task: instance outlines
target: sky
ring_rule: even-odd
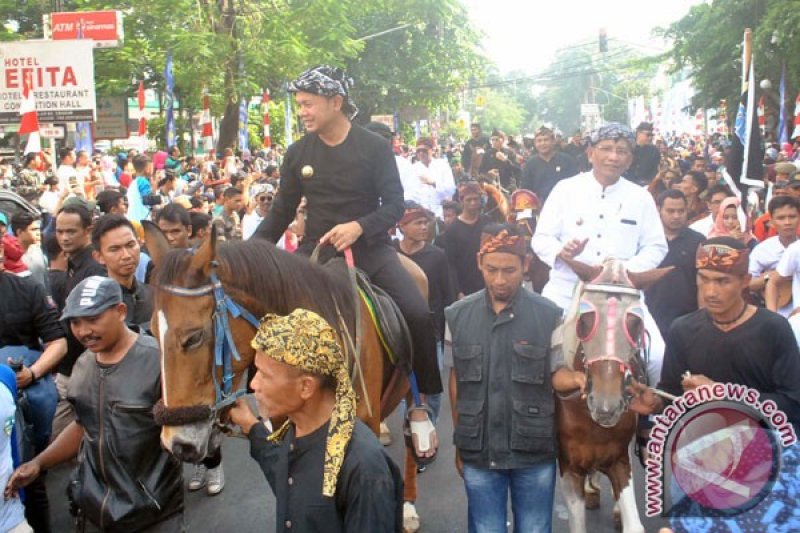
[[[692,5],[702,3],[700,0],[461,0],[467,7],[474,25],[484,33],[483,44],[484,52],[498,67],[502,73],[519,70],[529,73],[539,72],[549,65],[556,51],[563,47],[591,40],[597,43],[599,28],[606,27],[612,52],[615,39],[630,45],[638,45],[644,53],[658,53],[667,49],[663,39],[651,37],[652,28],[666,26],[684,16]]]

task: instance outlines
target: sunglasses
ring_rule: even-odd
[[[268,202],[272,202],[273,200],[273,196],[271,195],[262,195],[264,196],[259,196],[257,199],[257,201],[261,203]]]

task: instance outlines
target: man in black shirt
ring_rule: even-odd
[[[556,150],[554,132],[543,126],[537,130],[534,140],[537,154],[526,163],[523,169],[520,188],[534,192],[543,203],[556,183],[577,174],[577,165],[574,158],[567,153]]]
[[[85,201],[78,199],[73,203],[69,198],[56,217],[56,237],[61,248],[67,257],[67,273],[63,289],[59,294],[64,298],[83,280],[93,275],[106,276],[106,269],[92,257],[91,237],[92,227],[92,216]],[[60,362],[57,369],[56,383],[59,393],[59,402],[53,424],[53,439],[74,419],[73,409],[66,399],[69,377],[75,362],[85,349],[67,327],[67,354]],[[63,311],[65,300],[55,300],[59,310]]]
[[[744,385],[760,392],[760,402],[772,400],[794,426],[796,432],[800,419],[800,353],[790,325],[785,318],[768,310],[749,305],[743,296],[749,285],[748,262],[749,250],[739,241],[729,237],[718,237],[707,240],[697,251],[697,270],[698,290],[703,298],[704,308],[674,320],[667,337],[661,379],[658,388],[674,395],[715,382],[724,382]],[[643,415],[660,411],[665,407],[663,401],[643,385],[635,384],[632,389],[636,396],[630,407]]]
[[[490,141],[490,146],[483,155],[479,172],[480,177],[488,176],[491,180],[498,180],[500,185],[505,189],[511,191],[517,188],[519,176],[521,170],[517,158],[517,154],[506,146],[506,134],[500,130],[494,129]]]
[[[57,310],[51,298],[47,296],[44,287],[29,277],[24,278],[4,272],[4,247],[0,244],[0,350],[2,361],[23,359],[22,366],[16,373],[18,391],[28,391],[29,421],[33,424],[34,436],[32,444],[34,453],[39,453],[47,446],[51,433],[54,403],[52,379],[50,373],[66,353],[67,347],[64,332],[58,320]],[[37,531],[49,531],[49,506],[45,484],[43,479],[28,488],[25,504],[27,522]]]
[[[464,152],[462,158],[463,167],[468,177],[477,177],[477,169],[472,170],[473,160],[473,156],[478,155],[483,155],[487,149],[489,144],[489,138],[485,136],[479,123],[472,123],[470,127],[471,138],[465,143]]]
[[[657,173],[661,157],[658,148],[652,143],[654,134],[652,123],[642,122],[637,126],[636,133],[636,145],[633,152],[633,160],[629,169],[625,176],[633,182],[639,185],[645,186],[650,183]]]
[[[420,392],[424,394],[439,394],[443,389],[435,356],[435,341],[428,305],[416,289],[413,281],[389,243],[388,231],[394,227],[404,212],[403,191],[394,155],[388,141],[351,122],[358,110],[347,95],[353,80],[340,70],[326,65],[307,70],[289,86],[294,93],[307,134],[287,150],[281,169],[281,186],[270,210],[254,234],[276,243],[296,216],[296,210],[303,196],[308,200],[305,238],[297,251],[309,255],[317,244],[330,245],[338,252],[351,248],[357,266],[394,299],[408,324],[411,334],[414,354],[413,363]],[[417,450],[418,455],[426,458],[435,454],[435,447],[430,450]],[[320,255],[324,259],[331,256],[329,247]],[[427,417],[424,410],[416,410],[414,416]]]
[[[657,199],[657,203],[669,250],[659,267],[675,267],[675,269],[645,291],[646,303],[661,333],[662,338],[666,338],[671,324],[676,318],[698,309],[695,258],[698,246],[706,239],[703,235],[687,227],[687,202],[682,192],[671,188],[663,192]]]
[[[456,291],[459,298],[466,296],[484,288],[484,282],[476,261],[477,253],[479,249],[482,230],[489,223],[489,219],[481,213],[483,192],[478,182],[464,182],[459,187],[458,192],[463,211],[445,232],[443,240],[444,248],[451,270],[455,274]]]
[[[139,263],[141,251],[134,227],[128,219],[120,215],[104,215],[95,222],[92,237],[92,243],[94,248],[93,257],[108,270],[108,276],[120,284],[122,291],[123,301],[127,306],[126,323],[132,330],[142,333],[150,332],[150,319],[153,313],[153,302],[150,287],[136,280],[135,275]]]
[[[425,273],[428,283],[428,304],[433,315],[437,341],[437,359],[441,372],[443,357],[444,325],[444,308],[454,302],[456,298],[452,285],[447,259],[443,250],[427,242],[430,226],[435,220],[433,213],[414,202],[406,202],[406,212],[398,224],[404,238],[393,242],[395,249],[416,263]],[[441,395],[433,395],[428,398],[436,419],[438,417]]]
[[[289,419],[270,435],[262,422],[254,416],[246,402],[240,400],[230,412],[231,419],[249,436],[252,458],[258,462],[276,497],[276,531],[281,532],[328,533],[349,532],[394,533],[402,530],[402,481],[398,468],[386,454],[374,435],[356,416],[356,400],[345,358],[334,331],[318,314],[298,308],[287,316],[265,315],[254,339],[256,373],[251,384],[261,414]]]

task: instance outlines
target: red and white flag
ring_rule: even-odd
[[[138,134],[141,144],[141,151],[143,152],[147,151],[148,144],[147,141],[147,126],[144,113],[145,103],[145,93],[143,81],[140,81],[137,94],[139,117],[139,123]]]
[[[270,101],[270,94],[268,89],[266,89],[263,96],[262,100],[262,104],[264,108],[263,125],[263,145],[265,149],[269,149],[271,146],[270,123],[269,105]]]
[[[201,120],[202,135],[204,142],[204,146],[207,152],[213,149],[213,127],[210,109],[210,100],[207,87],[203,87],[203,100],[202,98],[203,108]]]
[[[792,133],[792,140],[800,136],[800,92],[796,98],[794,124],[794,129]]]
[[[758,105],[757,110],[757,114],[758,124],[761,131],[762,136],[766,135],[765,134],[765,103],[764,96],[761,96]]]
[[[35,99],[32,87],[32,78],[30,72],[24,77],[23,84],[22,99],[20,107],[21,122],[18,131],[19,136],[28,134],[28,139],[24,153],[37,152],[41,152],[41,144],[39,130],[39,125]]]

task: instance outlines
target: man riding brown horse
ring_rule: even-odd
[[[288,148],[281,170],[281,187],[268,214],[254,235],[276,242],[293,219],[302,197],[306,196],[308,213],[305,238],[298,249],[299,253],[310,254],[317,244],[331,245],[338,253],[352,247],[355,264],[392,297],[404,316],[411,333],[414,357],[412,362],[421,395],[442,393],[442,387],[436,355],[436,347],[431,316],[427,303],[413,288],[413,282],[389,243],[388,231],[394,227],[404,213],[403,190],[391,146],[382,138],[351,122],[358,110],[348,95],[353,80],[338,68],[320,66],[308,70],[289,85],[289,91],[294,93],[307,134]],[[435,430],[423,405],[418,405],[410,414],[418,458],[423,462],[432,460],[438,446]]]

